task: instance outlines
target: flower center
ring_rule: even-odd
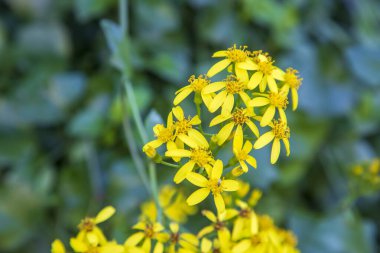
[[[179,242],[179,233],[171,233],[170,238],[170,242],[173,244],[175,244]]]
[[[200,167],[204,167],[213,159],[211,151],[210,151],[207,149],[200,148],[196,148],[191,150],[192,153],[190,159],[196,163]]]
[[[159,125],[159,129],[158,133],[156,137],[163,142],[167,142],[173,139],[173,128],[171,127],[166,128],[162,125]]]
[[[88,232],[92,231],[94,229],[95,225],[94,219],[87,217],[81,221],[78,227],[80,230]]]
[[[241,108],[237,108],[235,112],[232,114],[232,118],[236,126],[237,125],[241,125],[245,123],[249,120],[249,116],[247,115],[247,111],[245,109]]]
[[[275,138],[282,139],[288,139],[290,136],[290,129],[285,122],[283,122],[280,120],[274,120],[273,125],[273,130],[272,130],[275,136]]]
[[[229,75],[226,80],[223,81],[226,83],[226,89],[227,93],[232,94],[237,94],[244,90],[246,88],[246,84],[245,83],[240,81],[236,76],[232,75]]]
[[[223,229],[225,226],[225,224],[221,221],[218,220],[214,225],[214,229],[218,231],[219,230]]]
[[[238,48],[237,49],[236,44],[233,45],[235,46],[228,48],[227,53],[227,57],[230,61],[235,62],[244,62],[248,57],[249,53],[247,50],[246,52],[247,46],[241,46]]]
[[[87,253],[98,253],[99,252],[98,247],[93,247],[89,248],[86,252]]]
[[[262,61],[258,62],[258,66],[260,71],[265,75],[271,75],[272,72],[274,68],[273,65],[274,61],[270,58],[272,57],[267,56],[267,61]]]
[[[188,132],[192,127],[191,122],[190,124],[191,118],[189,117],[188,119],[184,118],[184,119],[175,123],[176,131],[177,134],[187,134]]]
[[[288,105],[288,101],[287,96],[282,93],[283,92],[277,93],[272,92],[268,94],[270,95],[269,96],[270,104],[274,106],[279,108],[286,109],[287,105]]]
[[[207,186],[210,191],[211,191],[213,195],[217,194],[221,194],[219,193],[223,192],[223,187],[222,189],[221,182],[222,182],[221,179],[210,179]]]
[[[200,93],[206,85],[207,86],[210,82],[210,80],[208,80],[206,76],[202,75],[199,75],[196,79],[194,75],[192,75],[188,80],[194,92]]]
[[[236,155],[236,156],[239,161],[246,160],[248,156],[248,153],[243,150],[240,150]]]
[[[145,235],[145,237],[149,238],[153,238],[155,232],[154,231],[153,225],[151,224],[147,224],[144,231]]]
[[[253,235],[251,238],[251,242],[252,246],[256,246],[260,244],[261,242],[261,240],[259,236],[257,235]]]
[[[297,70],[290,68],[288,68],[284,76],[284,82],[290,86],[292,88],[298,89],[300,86],[302,82],[302,78],[299,77],[298,72]]]
[[[249,218],[251,215],[251,211],[248,209],[243,209],[239,212],[239,216],[240,216],[244,218]]]

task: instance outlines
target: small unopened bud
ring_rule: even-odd
[[[153,159],[157,154],[156,150],[151,146],[150,145],[146,145],[143,147],[143,151],[148,157]]]
[[[243,174],[244,174],[244,172],[241,167],[236,167],[231,171],[233,172],[231,172],[233,176],[238,177]]]

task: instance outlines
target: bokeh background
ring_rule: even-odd
[[[375,192],[353,199],[352,208],[341,208],[349,194],[350,169],[354,164],[373,159],[380,154],[380,2],[376,0],[291,0],[287,1],[263,0],[134,0],[129,3],[131,77],[141,112],[147,123],[147,131],[151,132],[150,124],[168,113],[176,89],[186,84],[190,74],[204,73],[215,61],[210,58],[212,52],[229,47],[234,43],[248,45],[252,49],[262,49],[274,55],[278,66],[284,68],[292,66],[300,71],[303,81],[300,91],[299,111],[290,114],[292,154],[290,158],[282,158],[277,166],[268,165],[269,150],[258,152],[259,169],[245,177],[265,193],[257,211],[270,214],[278,224],[293,230],[297,234],[301,251],[307,253],[372,253],[379,252],[380,196]],[[94,214],[105,205],[113,204],[119,213],[102,227],[121,242],[136,219],[140,204],[149,197],[141,184],[124,138],[122,127],[123,111],[120,102],[120,73],[113,67],[106,39],[101,26],[101,20],[107,19],[118,23],[118,0],[84,0],[66,1],[44,0],[0,0],[0,252],[49,252],[51,242],[56,236],[66,240],[73,234],[80,219],[87,214]],[[160,185],[171,180],[173,171],[160,167]]]

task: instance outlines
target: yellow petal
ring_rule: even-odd
[[[259,227],[257,216],[254,211],[251,211],[251,233],[254,234],[258,233]]]
[[[256,88],[257,86],[261,81],[263,77],[263,73],[259,71],[258,71],[254,73],[251,77],[247,85],[248,89],[250,89],[251,90]]]
[[[148,253],[149,252],[151,252],[151,245],[152,243],[150,238],[146,238],[143,243],[142,247],[144,250],[145,251]]]
[[[249,153],[252,149],[252,143],[251,142],[247,140],[245,143],[243,148],[244,152]]]
[[[278,88],[276,83],[273,77],[269,75],[268,74],[267,79],[268,85],[270,90],[273,92],[277,93],[278,92]]]
[[[188,132],[188,136],[193,139],[197,143],[199,147],[208,148],[209,146],[207,139],[198,131],[194,129],[190,129]]]
[[[199,146],[197,142],[195,141],[197,140],[195,140],[189,136],[184,134],[180,134],[179,136],[178,134],[178,138],[187,145],[192,148],[197,148]]]
[[[173,108],[172,111],[174,115],[179,121],[184,119],[184,114],[183,109],[179,106],[177,106]]]
[[[205,177],[197,173],[191,172],[187,175],[186,179],[193,184],[199,187],[207,187],[208,181]]]
[[[266,110],[260,122],[260,126],[262,127],[266,126],[273,120],[275,113],[275,107],[272,105],[270,105]]]
[[[250,60],[246,60],[245,62],[241,62],[236,64],[238,67],[239,68],[247,70],[257,70],[258,68],[257,64],[256,64]]]
[[[290,154],[290,147],[289,140],[285,138],[283,139],[282,139],[284,143],[284,145],[286,149],[286,155],[289,156]]]
[[[203,215],[212,222],[214,223],[217,222],[217,219],[214,213],[208,210],[203,210],[202,212],[202,216]]]
[[[197,125],[201,124],[201,120],[198,115],[196,115],[190,120],[190,124],[193,125]]]
[[[156,242],[156,243],[153,253],[163,253],[164,249],[164,247],[162,243],[160,242]]]
[[[239,163],[241,167],[240,169],[245,173],[249,172],[248,171],[248,167],[244,161],[239,161]],[[238,166],[237,168],[239,168]]]
[[[253,167],[256,168],[257,167],[257,163],[255,158],[251,156],[248,156],[246,161]]]
[[[88,232],[86,235],[86,237],[88,241],[91,245],[97,245],[99,241],[99,239],[94,231],[90,231],[92,232]]]
[[[110,206],[106,206],[108,207],[103,208],[97,215],[95,219],[95,223],[97,224],[102,222],[110,218],[115,212],[116,211],[114,207]]]
[[[282,122],[287,123],[287,118],[285,112],[282,108],[280,108],[278,109],[280,117],[282,121]]]
[[[208,78],[209,77],[212,77],[223,70],[229,65],[230,65],[231,61],[227,59],[225,59],[218,62],[211,67],[207,73]]]
[[[222,89],[226,86],[226,82],[221,81],[219,82],[215,82],[208,85],[204,88],[203,88],[202,92],[203,94],[207,94],[212,93],[218,91]]]
[[[233,151],[236,153],[240,152],[242,150],[243,142],[243,131],[241,125],[238,125],[236,130],[235,133],[233,141]]]
[[[250,100],[251,100],[249,96],[246,92],[242,91],[243,92],[239,92],[239,96],[240,96],[243,102],[246,106],[246,107],[250,107],[249,104]]]
[[[224,90],[222,91],[216,95],[211,103],[209,108],[210,112],[214,112],[221,107],[224,102],[226,98],[227,94],[228,93]]]
[[[104,245],[103,245],[100,249],[99,253],[123,253],[124,251],[124,247],[115,243],[108,243]]]
[[[264,92],[266,88],[267,82],[267,77],[268,76],[264,75],[259,85],[259,88],[260,92]]]
[[[254,147],[255,149],[259,149],[265,146],[274,139],[274,135],[272,131],[270,131],[260,136],[256,142],[255,141]]]
[[[285,72],[282,70],[278,68],[276,68],[272,71],[271,75],[277,80],[284,81],[284,76]]]
[[[174,150],[169,150],[165,152],[165,156],[170,157],[190,157],[192,153],[191,152],[191,151],[183,149],[178,149]]]
[[[189,88],[184,89],[179,93],[178,93],[174,99],[173,103],[174,105],[178,105],[180,103],[188,96],[194,91],[189,87]]]
[[[235,64],[235,72],[236,76],[239,80],[240,81],[246,82],[250,79],[249,78],[247,70],[237,67],[240,65]]]
[[[233,253],[237,253],[248,252],[248,250],[251,246],[252,245],[251,241],[252,240],[246,239],[241,241],[233,247],[232,252]]]
[[[250,120],[246,122],[246,126],[247,124],[248,126],[252,132],[256,137],[259,137],[259,131],[255,124],[251,121]]]
[[[76,238],[71,238],[70,241],[70,245],[75,252],[86,252],[88,250],[89,246],[85,243],[83,241],[79,240]]]
[[[171,232],[176,233],[179,231],[179,227],[178,223],[172,222],[171,222],[169,226],[171,231]]]
[[[270,102],[268,98],[264,97],[255,97],[257,98],[253,98],[249,103],[250,106],[253,107],[258,107],[268,105]]]
[[[183,181],[192,170],[194,168],[195,164],[194,162],[190,160],[179,169],[175,175],[173,180],[174,180],[175,183],[178,184]]]
[[[166,147],[167,145],[167,149],[168,151],[171,150],[176,150],[180,148],[181,147],[177,147],[181,145],[178,145],[172,141],[168,141]],[[181,157],[172,157],[173,160],[177,162],[179,162],[181,159]],[[183,147],[183,143],[179,138],[175,141],[180,142],[181,142],[181,143]]]
[[[212,169],[211,176],[211,178],[216,179],[220,179],[223,171],[223,164],[221,160],[217,160],[217,162],[216,160]]]
[[[215,117],[211,120],[211,121],[209,126],[211,127],[221,123],[231,118],[233,116],[231,115],[219,115]]]
[[[230,94],[228,94],[222,106],[222,112],[221,110],[222,115],[230,115],[234,105],[234,95]]]
[[[235,220],[233,227],[232,235],[232,239],[235,241],[237,241],[243,235],[240,235],[244,233],[242,233],[244,226],[244,222],[243,218],[239,217]],[[241,251],[239,252],[243,252],[245,251]]]
[[[224,191],[236,191],[238,190],[240,186],[238,182],[239,181],[231,180],[223,180],[221,183],[222,187]]]
[[[275,138],[272,145],[271,156],[271,162],[272,164],[276,163],[277,159],[278,160],[280,152],[280,143],[279,139]]]
[[[227,51],[226,50],[223,50],[215,52],[212,56],[213,58],[222,57],[226,57],[227,55]]]
[[[292,99],[292,108],[294,112],[297,109],[298,105],[298,93],[296,89],[294,88],[291,89]]]
[[[191,205],[195,205],[201,202],[209,195],[210,191],[208,188],[202,188],[200,189],[199,189],[194,192],[188,197],[186,201],[188,205],[193,206]]]
[[[51,253],[65,253],[65,248],[61,240],[55,239],[57,240],[54,240],[51,246]]]
[[[218,212],[218,214],[223,214],[225,211],[225,204],[223,198],[221,194],[215,194],[214,196],[214,200],[216,208]]]
[[[234,127],[234,123],[232,122],[230,122],[221,129],[218,133],[216,137],[217,137],[218,143],[219,146],[223,144],[229,137]]]
[[[210,225],[205,227],[199,231],[197,236],[200,238],[208,234],[213,232],[214,230],[214,226],[212,225]],[[203,241],[202,242],[203,244]]]

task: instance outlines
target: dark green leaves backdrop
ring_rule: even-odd
[[[348,193],[349,171],[353,164],[372,159],[380,154],[380,35],[380,3],[375,0],[292,0],[288,1],[262,0],[217,0],[169,1],[159,0],[131,1],[129,5],[130,25],[130,40],[128,44],[115,44],[120,38],[118,27],[118,4],[116,0],[85,0],[65,1],[43,0],[2,0],[0,4],[0,252],[49,252],[50,243],[56,236],[65,240],[75,233],[78,222],[85,214],[95,214],[103,205],[112,204],[118,209],[118,214],[102,227],[121,243],[138,215],[138,205],[149,197],[138,177],[122,131],[123,105],[120,101],[120,73],[113,67],[126,68],[130,71],[140,109],[150,134],[152,125],[169,112],[175,90],[186,84],[190,74],[202,74],[214,62],[210,57],[213,51],[227,48],[234,43],[247,45],[252,49],[262,49],[274,55],[278,65],[283,68],[291,66],[299,70],[304,80],[300,90],[300,109],[290,116],[292,155],[273,166],[267,164],[269,150],[255,152],[259,165],[259,169],[250,172],[246,179],[265,192],[258,211],[271,214],[279,225],[292,229],[298,235],[300,251],[307,253],[331,252],[336,253],[379,252],[380,198],[378,193],[367,195],[355,200],[352,208],[342,208],[342,204]],[[171,169],[160,167],[160,183],[169,182],[173,174]],[[111,57],[110,49],[118,49],[118,57]],[[130,66],[122,65],[126,58],[131,62]]]

